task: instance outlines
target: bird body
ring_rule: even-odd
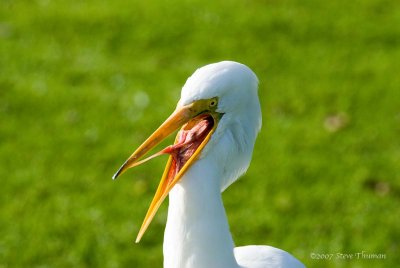
[[[248,246],[235,248],[222,200],[221,193],[247,170],[250,162],[256,138],[261,126],[261,111],[258,96],[258,78],[247,66],[235,62],[226,61],[201,67],[188,79],[182,90],[176,111],[137,149],[114,176],[114,178],[127,169],[142,163],[155,156],[166,153],[171,155],[157,191],[138,236],[138,242],[164,198],[169,194],[168,217],[164,237],[164,268],[225,268],[246,267],[250,268],[265,267],[304,267],[298,260],[285,251],[267,246]],[[149,149],[174,130],[182,125],[174,144],[147,159],[138,161]]]
[[[305,266],[298,260],[286,251],[274,247],[268,246],[263,246],[252,245],[248,246],[236,247],[234,250],[235,256],[240,268],[304,268]]]

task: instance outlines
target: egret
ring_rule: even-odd
[[[221,193],[247,170],[251,159],[256,137],[261,127],[261,111],[258,96],[258,79],[251,69],[240,63],[229,61],[225,61],[204,66],[195,72],[182,87],[181,96],[176,109],[156,131],[132,154],[115,174],[113,180],[130,168],[141,164],[154,157],[164,154],[170,155],[159,185],[135,241],[139,242],[161,204],[169,193],[168,215],[163,244],[164,268],[224,268],[247,267],[251,268],[272,267],[305,267],[302,263],[285,251],[269,246],[251,246],[235,247],[230,231],[222,200]],[[174,144],[149,157],[142,159],[147,152],[179,128]]]

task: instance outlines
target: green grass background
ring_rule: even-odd
[[[117,181],[112,181],[111,176],[136,147],[161,123],[174,108],[185,80],[195,69],[206,64],[228,59],[245,63],[256,72],[260,80],[260,94],[264,125],[257,141],[252,164],[247,174],[222,194],[236,245],[269,244],[292,253],[309,267],[394,267],[400,263],[400,7],[399,1],[360,0],[356,1],[147,1],[21,1],[1,0],[0,8],[0,267],[161,267],[163,234],[168,204],[163,205],[140,244],[133,243],[167,159],[160,158],[127,173]],[[332,254],[341,253],[352,254],[361,252],[386,254],[386,260],[314,260],[310,253]]]

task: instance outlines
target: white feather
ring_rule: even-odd
[[[256,76],[247,66],[234,62],[225,61],[200,68],[188,79],[181,92],[181,98],[178,105],[185,105],[197,100],[218,97],[219,101],[217,111],[224,114],[210,140],[203,150],[199,159],[190,168],[169,194],[169,201],[168,218],[164,238],[164,268],[188,268],[281,267],[304,267],[301,263],[288,253],[282,250],[266,246],[251,246],[234,248],[233,242],[221,197],[221,192],[242,175],[247,169],[250,163],[255,141],[261,126],[261,111],[257,93],[258,87],[258,80]]]

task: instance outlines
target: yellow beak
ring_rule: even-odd
[[[172,188],[182,177],[187,170],[195,161],[206,144],[207,144],[216,128],[221,115],[215,111],[218,98],[213,98],[208,100],[199,100],[185,106],[178,107],[162,125],[131,155],[115,174],[113,177],[114,180],[128,169],[134,167],[162,154],[171,154],[169,158],[162,177],[154,197],[151,203],[139,232],[135,242],[139,242],[161,204]],[[182,127],[175,140],[174,144],[143,160],[140,160],[145,154],[180,127]],[[200,138],[195,137],[190,140],[183,138],[189,131],[191,135],[197,133]],[[194,152],[189,154],[185,150],[190,147],[195,148]],[[196,124],[202,125],[201,132],[196,128]],[[184,161],[177,161],[177,157],[182,157],[183,154]],[[184,162],[183,166],[179,166],[178,162]]]

